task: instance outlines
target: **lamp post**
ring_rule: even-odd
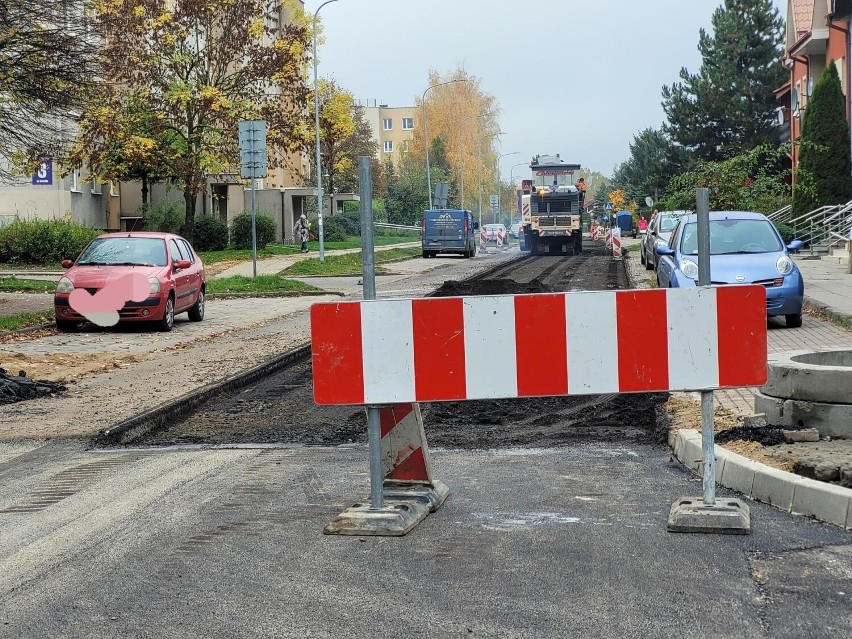
[[[461,119],[459,123],[459,130],[458,137],[459,141],[460,157],[461,202],[461,208],[465,210],[464,183],[464,163],[463,142],[462,133],[464,122],[471,119],[475,119],[491,115],[490,112],[480,114],[471,116],[467,116]]]
[[[500,193],[501,189],[500,166],[500,158],[518,154],[521,152],[510,152],[498,156],[496,165],[497,191],[498,204],[495,212],[495,216],[494,223],[498,222],[497,218],[500,212]]]
[[[318,221],[319,255],[320,262],[324,262],[324,238],[323,215],[323,195],[321,165],[320,135],[319,122],[319,105],[318,88],[317,65],[317,18],[320,11],[324,6],[338,0],[325,0],[315,11],[313,17],[313,76],[315,109],[316,159],[317,193]]]
[[[424,143],[427,171],[427,183],[429,207],[430,211],[433,207],[429,154],[429,148],[430,144],[428,138],[427,121],[425,107],[425,98],[427,93],[434,88],[454,83],[467,82],[467,79],[457,79],[439,83],[428,87],[423,93],[421,99],[421,117],[423,121],[424,137]]]

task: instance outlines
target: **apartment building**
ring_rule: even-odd
[[[852,113],[850,106],[850,17],[852,13],[852,0],[787,0],[787,30],[783,63],[790,73],[790,80],[776,91],[776,97],[781,105],[779,109],[779,123],[782,141],[793,141],[791,156],[793,169],[798,165],[799,148],[794,142],[800,138],[802,121],[815,85],[819,80],[828,64],[836,65],[846,103],[847,121]]]
[[[391,107],[381,104],[372,105],[361,103],[365,117],[372,129],[374,138],[379,142],[379,159],[383,163],[389,159],[398,165],[401,153],[407,151],[409,142],[413,139],[415,126],[422,126],[420,118],[420,110],[416,107]]]

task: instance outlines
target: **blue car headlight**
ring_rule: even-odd
[[[779,273],[783,276],[785,276],[789,274],[793,271],[794,265],[793,261],[787,256],[782,256],[778,258],[776,263],[776,267]]]
[[[685,276],[693,280],[698,280],[699,274],[698,267],[696,263],[692,261],[688,260],[684,260],[681,264],[681,270]]]

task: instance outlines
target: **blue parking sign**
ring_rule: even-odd
[[[32,185],[52,185],[52,159],[47,157],[40,159],[38,168],[32,177]]]

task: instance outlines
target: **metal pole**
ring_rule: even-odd
[[[713,506],[715,502],[715,457],[714,410],[713,391],[701,391],[701,415],[702,437],[703,471],[703,502],[705,506]],[[699,287],[706,287],[711,285],[710,258],[709,189],[700,187],[696,192],[696,201]]]
[[[325,0],[316,10],[313,16],[313,73],[315,112],[315,133],[316,155],[317,195],[319,252],[319,260],[324,263],[324,237],[323,214],[323,198],[320,143],[319,112],[318,80],[317,71],[317,55],[316,51],[317,41],[317,19],[319,11],[326,5],[338,0]]]
[[[361,215],[362,259],[363,272],[362,277],[364,300],[376,300],[374,255],[372,194],[371,158],[367,156],[359,156],[359,190]],[[381,459],[381,430],[378,406],[367,406],[368,435],[370,466],[371,499],[370,510],[378,510],[383,508],[383,477]]]
[[[253,273],[253,278],[257,277],[256,260],[256,248],[257,244],[256,233],[256,179],[257,165],[255,153],[255,131],[252,129],[250,145],[252,162],[250,171],[251,179],[251,208],[252,230],[252,251]]]

